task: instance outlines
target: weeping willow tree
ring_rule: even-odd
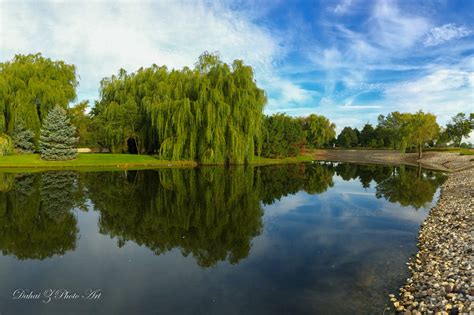
[[[22,55],[16,55],[12,61],[8,61],[0,64],[0,133],[6,132],[10,134],[14,133],[16,124],[21,122],[25,123],[23,127],[34,132],[35,136],[33,141],[37,142],[42,122],[50,110],[57,105],[61,107],[66,108],[69,102],[76,98],[76,87],[78,84],[76,77],[75,66],[66,64],[62,61],[54,61],[48,58],[43,58],[39,52],[38,54]]]
[[[318,148],[328,144],[331,140],[335,139],[336,134],[335,129],[336,128],[335,124],[330,122],[327,118],[321,115],[312,114],[306,117],[301,117],[299,118],[301,122],[306,133],[306,137],[307,143],[310,147],[316,147]]]
[[[231,66],[221,61],[218,55],[205,52],[199,58],[194,69],[171,70],[155,65],[149,68],[141,68],[136,73],[128,74],[122,68],[118,75],[103,79],[101,83],[101,98],[92,112],[103,136],[100,142],[114,151],[130,151],[131,146],[136,146],[138,152],[159,153],[162,158],[172,160],[197,160],[203,163],[245,163],[253,159],[255,152],[259,153],[262,140],[261,124],[266,97],[264,91],[258,88],[254,80],[252,68],[244,65],[242,61],[236,59]]]

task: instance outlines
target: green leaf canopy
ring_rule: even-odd
[[[22,55],[16,55],[12,61],[8,61],[0,64],[0,133],[4,132],[13,133],[17,123],[23,123],[25,128],[33,131],[35,135],[35,141],[39,139],[39,134],[42,122],[50,110],[55,106],[66,108],[69,102],[73,101],[76,97],[76,88],[78,84],[76,77],[75,65],[69,65],[61,61],[54,61],[48,58],[43,58],[39,52],[38,54]]]
[[[118,75],[103,79],[101,83],[101,98],[92,111],[97,126],[102,129],[102,144],[114,151],[125,151],[131,138],[141,152],[158,153],[165,159],[174,160],[197,160],[203,163],[245,163],[252,160],[262,141],[261,127],[266,96],[263,90],[257,87],[251,67],[244,65],[242,61],[236,60],[230,65],[222,62],[216,54],[205,53],[200,56],[193,70],[185,67],[181,70],[169,70],[165,67],[154,65],[148,68],[140,68],[136,73],[128,74],[122,68]]]

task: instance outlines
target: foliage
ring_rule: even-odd
[[[327,146],[330,141],[336,137],[335,129],[336,127],[334,123],[332,123],[325,117],[321,115],[312,114],[308,116],[300,118],[303,128],[306,133],[306,140],[307,144],[311,147],[319,148],[325,146]]]
[[[439,131],[439,126],[436,121],[436,116],[432,114],[428,113],[424,114],[421,110],[414,114],[408,114],[409,120],[405,127],[408,131],[405,132],[410,136],[408,136],[411,143],[416,145],[420,159],[422,156],[422,150],[424,146],[429,140],[434,139],[437,135]]]
[[[302,125],[299,120],[299,119],[288,116],[283,113],[278,113],[271,116],[265,116],[263,123],[264,135],[261,155],[265,157],[277,158],[281,157],[294,156],[298,155],[301,149],[304,145],[306,141],[306,136]]]
[[[465,113],[459,113],[453,117],[451,122],[446,125],[446,131],[445,129],[446,136],[449,140],[454,142],[456,146],[461,146],[462,138],[469,136],[471,130],[471,126],[470,119],[466,117]]]
[[[378,123],[382,132],[386,138],[387,142],[384,144],[395,149],[399,149],[404,152],[409,144],[410,132],[409,123],[411,114],[407,113],[401,113],[397,111],[389,114],[385,117],[381,114],[378,119]]]
[[[1,135],[0,136],[0,156],[10,155],[13,153],[14,149],[14,145],[12,139],[7,134],[3,134]]]
[[[353,129],[349,127],[345,127],[338,136],[337,139],[337,143],[341,146],[351,148],[349,147],[357,146],[358,142],[358,138],[357,133],[355,128]]]
[[[15,148],[18,153],[32,153],[34,150],[34,135],[33,131],[30,130],[25,127],[23,123],[18,123],[17,125],[16,123],[12,136],[13,143]]]
[[[377,144],[376,136],[376,132],[372,125],[367,123],[364,126],[360,133],[360,136],[358,140],[359,144],[365,147],[375,147]]]
[[[49,113],[44,122],[43,127],[41,130],[40,143],[39,142],[41,158],[45,160],[68,160],[76,158],[77,152],[75,146],[78,140],[76,136],[76,129],[70,124],[70,120],[63,109],[56,105]]]
[[[95,144],[92,134],[92,121],[90,117],[86,112],[89,105],[89,101],[83,101],[68,109],[67,113],[70,120],[71,124],[76,127],[76,135],[79,139],[78,144],[80,146],[90,146]]]
[[[383,147],[388,148],[398,149],[405,153],[406,149],[413,146],[417,148],[421,158],[423,147],[427,145],[433,145],[437,138],[439,143],[445,141],[446,133],[438,133],[440,129],[436,121],[436,116],[432,114],[419,111],[416,113],[402,113],[395,111],[385,116],[381,114],[378,118],[378,123],[375,129],[371,124],[365,124],[362,130],[359,134],[357,129],[353,129],[349,127],[345,127],[338,136],[338,145],[346,147],[361,146],[366,147],[379,148]],[[438,134],[441,134],[439,139]]]
[[[204,163],[244,163],[252,160],[262,141],[261,130],[262,113],[266,100],[265,92],[258,88],[254,80],[252,68],[244,65],[242,61],[236,59],[231,66],[223,63],[216,54],[204,53],[199,58],[194,69],[170,70],[154,65],[149,68],[141,68],[136,73],[128,74],[122,69],[118,75],[103,79],[101,83],[101,99],[92,112],[94,119],[99,122],[95,125],[102,128],[104,137],[99,141],[116,152],[124,151],[134,143],[140,152],[158,152],[162,158],[172,160],[197,160]]]
[[[34,132],[35,143],[39,139],[40,128],[43,121],[50,110],[55,106],[66,108],[69,102],[76,98],[76,87],[78,83],[74,65],[69,65],[62,61],[52,61],[51,59],[43,57],[39,54],[21,55],[16,55],[12,61],[8,61],[0,64],[0,132],[7,132],[11,134],[15,129],[16,123],[23,122],[25,128]]]

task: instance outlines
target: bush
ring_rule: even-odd
[[[8,135],[4,134],[2,135],[0,135],[0,156],[9,155],[13,154],[14,150],[13,142],[11,138]]]
[[[13,143],[15,148],[18,153],[32,153],[34,150],[34,142],[33,144],[34,135],[33,131],[30,130],[25,128],[23,124],[18,124],[15,126],[15,130],[12,136]]]

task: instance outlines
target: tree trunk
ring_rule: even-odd
[[[135,144],[137,152],[137,155],[140,155],[139,150],[138,144],[138,140],[136,136],[134,137],[135,139]]]
[[[422,147],[421,142],[418,146],[418,159],[421,159],[422,157]]]

